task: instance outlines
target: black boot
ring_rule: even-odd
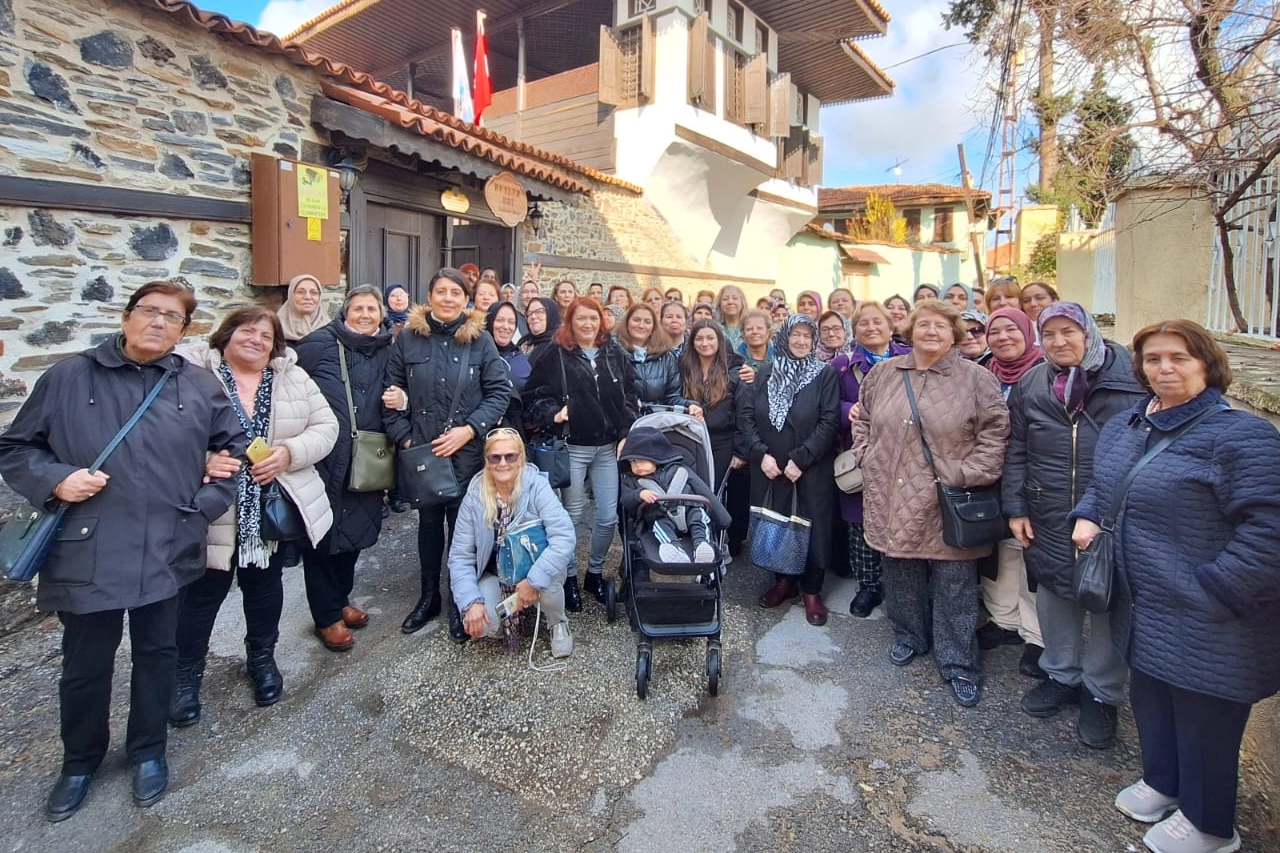
[[[582,612],[583,606],[577,576],[567,576],[563,585],[564,593],[565,609],[570,612]]]
[[[605,585],[602,573],[598,573],[588,572],[585,580],[583,584],[583,590],[593,596],[599,603],[605,603]]]
[[[448,617],[448,630],[450,637],[455,643],[462,644],[466,642],[469,638],[464,626],[462,617],[458,608],[451,595],[447,605]]]
[[[178,663],[174,688],[170,703],[169,718],[170,725],[179,728],[190,726],[199,721],[201,714],[199,695],[205,668],[205,660]]]
[[[274,644],[256,648],[246,641],[247,671],[254,684],[255,701],[258,706],[262,707],[271,705],[278,701],[283,692],[283,679],[274,659]]]
[[[441,598],[438,590],[436,593],[423,595],[409,614],[402,623],[401,628],[402,632],[411,634],[417,632],[431,619],[439,615],[441,610]]]

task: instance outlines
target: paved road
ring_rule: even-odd
[[[976,710],[957,707],[928,657],[900,670],[885,658],[891,635],[880,611],[867,621],[847,616],[850,583],[833,580],[827,591],[834,618],[823,630],[806,625],[800,607],[766,612],[753,605],[763,583],[758,572],[736,565],[727,582],[724,680],[718,698],[704,692],[702,642],[659,645],[649,700],[634,696],[634,640],[624,623],[606,625],[598,604],[574,620],[578,649],[563,672],[535,672],[494,644],[454,646],[438,623],[410,638],[397,628],[416,591],[412,518],[398,515],[359,569],[355,600],[374,615],[350,654],[329,654],[312,636],[298,571],[289,572],[280,655],[287,696],[271,709],[254,708],[241,662],[239,602],[233,591],[216,630],[200,723],[171,737],[172,786],[165,800],[146,812],[132,806],[122,751],[126,676],[117,676],[113,748],[81,813],[59,825],[43,822],[42,801],[57,772],[56,697],[58,625],[50,619],[0,639],[0,849],[19,851],[113,851],[181,853],[246,853],[250,851],[571,850],[606,851],[1002,851],[1032,853],[1134,850],[1143,831],[1109,806],[1114,792],[1139,774],[1132,718],[1123,712],[1119,745],[1110,752],[1094,752],[1074,740],[1074,712],[1046,722],[1021,714],[1016,701],[1031,682],[1016,673],[1016,647],[986,654],[987,692]],[[1263,797],[1245,786],[1240,824],[1249,851],[1280,851],[1280,832],[1265,822]],[[545,629],[534,661],[548,664]]]

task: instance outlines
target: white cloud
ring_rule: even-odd
[[[328,0],[270,0],[263,9],[256,27],[282,37],[334,4]]]
[[[955,145],[966,140],[970,171],[977,180],[987,139],[982,127],[988,120],[984,59],[968,45],[948,48],[887,71],[897,85],[891,98],[824,108],[821,117],[821,131],[827,146],[824,158],[824,184],[833,186],[851,183],[954,182],[959,171]],[[966,42],[961,31],[944,29],[940,18],[947,5],[946,0],[902,0],[889,6],[893,16],[886,38],[861,42],[862,49],[882,67],[946,46]],[[900,179],[885,170],[906,159]]]

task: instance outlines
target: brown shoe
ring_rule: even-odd
[[[355,643],[355,638],[343,622],[339,621],[325,628],[316,628],[315,633],[321,640],[327,649],[337,652],[345,651],[351,649]]]
[[[759,606],[766,608],[775,608],[787,600],[795,597],[798,593],[795,578],[783,575],[779,576],[774,586],[772,587],[759,598]]]
[[[825,625],[828,619],[828,611],[819,594],[804,594],[802,597],[807,621],[810,625],[819,626]]]
[[[365,627],[368,623],[370,618],[369,614],[352,605],[343,606],[341,613],[343,622],[347,628],[354,629],[359,629]]]

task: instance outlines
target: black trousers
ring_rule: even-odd
[[[1182,812],[1198,830],[1214,836],[1229,838],[1234,834],[1240,746],[1252,705],[1219,698],[1177,687],[1133,668],[1130,678],[1129,698],[1138,731],[1143,764],[1143,780],[1165,796],[1179,797]]]
[[[461,502],[459,498],[451,502],[419,509],[419,524],[417,540],[421,577],[421,596],[426,599],[440,596],[440,576],[446,550],[451,540]]]
[[[272,648],[278,640],[280,619],[283,607],[282,554],[278,549],[265,568],[254,567],[236,568],[236,554],[232,556],[232,570],[208,569],[202,577],[184,588],[178,620],[177,638],[178,658],[184,665],[204,660],[207,655],[210,637],[220,608],[230,589],[233,579],[237,580],[242,593],[246,628],[245,642],[252,649]]]
[[[343,608],[350,604],[349,597],[354,585],[354,569],[361,551],[346,551],[333,554],[327,552],[327,538],[321,541],[319,550],[307,547],[303,551],[304,580],[309,607],[316,627],[324,628],[341,621]]]
[[[125,610],[110,610],[85,614],[57,613],[64,627],[62,647],[63,667],[59,685],[61,732],[64,749],[62,772],[71,775],[90,774],[99,767],[109,747],[109,715],[115,655],[122,638]],[[128,611],[132,661],[130,703],[126,739],[126,756],[134,763],[165,757],[169,701],[174,681],[177,650],[174,638],[180,597],[176,596]]]

